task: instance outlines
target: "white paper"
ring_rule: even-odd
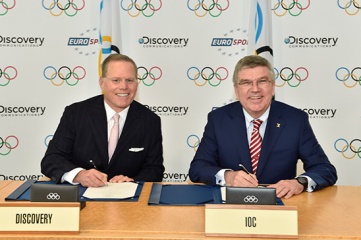
[[[108,182],[106,186],[96,188],[92,187],[88,187],[86,191],[84,192],[83,197],[85,197],[91,199],[95,199],[99,198],[106,199],[122,199],[134,197],[138,184],[136,183],[131,182],[113,183]]]

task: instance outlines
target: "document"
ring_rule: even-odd
[[[88,187],[86,191],[84,192],[83,197],[85,197],[91,199],[123,199],[130,198],[134,197],[138,186],[138,183],[128,182],[116,183],[112,183],[108,182],[106,186],[96,188],[92,187]]]

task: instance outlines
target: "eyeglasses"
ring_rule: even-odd
[[[253,86],[253,83],[256,83],[257,86],[261,88],[263,88],[267,86],[268,86],[268,85],[271,81],[272,80],[264,79],[259,79],[261,80],[254,81],[246,80],[242,80],[237,83],[237,84],[243,88],[249,88]]]
[[[123,82],[124,82],[128,85],[133,85],[137,82],[136,79],[123,79],[115,78],[111,79],[113,78],[102,77],[109,80],[114,84],[117,85]]]

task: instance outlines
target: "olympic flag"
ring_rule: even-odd
[[[99,52],[99,76],[101,73],[100,66],[102,62],[107,56],[113,52],[120,53],[121,51],[121,37],[120,14],[120,8],[119,1],[109,0],[101,0],[100,5],[100,26],[99,41],[101,45],[101,48]]]
[[[273,55],[272,32],[272,9],[270,5],[272,1],[266,0],[258,0],[256,1],[252,1],[251,6],[251,11],[249,25],[250,23],[249,29],[248,54],[250,55],[254,54],[255,55],[259,55],[269,60],[273,66]]]

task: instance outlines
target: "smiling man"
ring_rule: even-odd
[[[102,75],[98,81],[103,94],[66,107],[57,129],[41,162],[41,172],[56,182],[68,182],[74,184],[80,184],[86,187],[97,187],[104,186],[107,181],[112,182],[147,181],[154,182],[162,180],[164,170],[161,125],[160,117],[138,102],[134,100],[138,89],[137,72],[137,67],[134,61],[126,55],[118,54],[111,54],[102,63]]]
[[[337,177],[336,170],[327,157],[316,138],[309,122],[308,115],[301,110],[283,103],[273,100],[275,89],[275,78],[273,68],[267,60],[259,56],[247,56],[237,62],[233,76],[233,85],[238,101],[217,109],[209,113],[202,140],[190,165],[189,176],[192,181],[225,186],[254,187],[264,183],[269,187],[276,188],[277,197],[289,198],[305,191],[311,192],[335,184]],[[296,176],[297,163],[300,159],[303,163],[305,172],[300,175]]]

